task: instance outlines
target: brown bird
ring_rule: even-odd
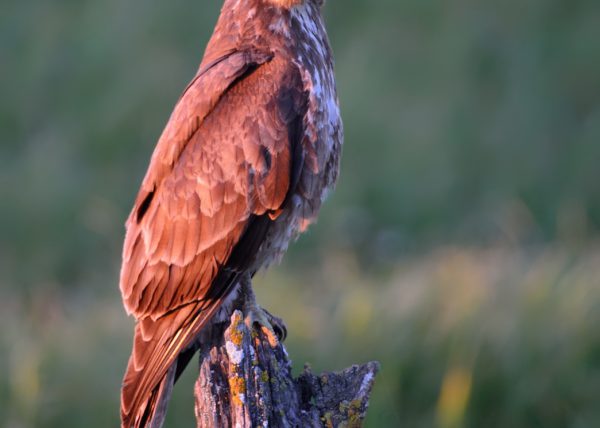
[[[330,48],[320,11],[324,0],[225,0],[220,16],[197,73],[180,98],[158,142],[126,226],[120,286],[126,311],[136,318],[133,348],[122,385],[121,404],[122,428],[162,426],[165,408],[173,384],[196,350],[201,332],[230,311],[227,304],[244,289],[246,318],[273,330],[272,318],[255,303],[249,281],[256,271],[281,257],[290,242],[314,220],[326,194],[336,181],[343,136]]]

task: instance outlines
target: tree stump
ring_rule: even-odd
[[[366,414],[370,394],[379,365],[376,361],[360,366],[356,365],[337,373],[324,373],[316,377],[307,366],[297,379],[293,379],[291,371],[291,362],[282,343],[271,343],[266,335],[259,331],[248,329],[241,311],[235,310],[228,323],[223,323],[220,329],[215,328],[212,335],[200,351],[200,373],[195,385],[195,411],[198,428],[295,427],[360,427]]]

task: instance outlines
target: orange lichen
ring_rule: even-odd
[[[240,406],[244,404],[244,395],[246,392],[246,384],[244,379],[236,376],[229,379],[229,383],[230,391],[233,403]]]
[[[229,330],[230,334],[230,339],[233,344],[239,347],[242,345],[243,341],[244,334],[242,320],[241,316],[235,316]]]

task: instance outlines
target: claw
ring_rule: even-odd
[[[264,311],[268,318],[273,331],[278,337],[279,341],[283,342],[287,337],[287,327],[282,319],[278,317],[273,315],[265,309],[260,308]]]
[[[251,302],[247,302],[244,308],[245,320],[246,325],[251,331],[257,328],[263,332],[267,338],[271,346],[274,347],[286,338],[287,334],[287,329],[283,321],[279,318],[274,316],[264,309],[259,306],[253,301]]]

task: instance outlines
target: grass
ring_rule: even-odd
[[[315,371],[341,369],[350,364],[376,359],[383,364],[375,386],[366,427],[408,426],[413,427],[593,427],[600,418],[596,392],[600,391],[600,265],[600,248],[592,247],[578,250],[550,247],[527,250],[507,247],[486,248],[441,248],[420,257],[400,260],[387,272],[365,274],[352,254],[334,254],[308,274],[282,267],[256,279],[259,301],[285,319],[291,332],[287,345],[298,371],[309,360]],[[67,298],[48,292],[27,298],[4,294],[0,306],[2,365],[7,375],[0,380],[0,404],[6,428],[45,427],[116,426],[118,415],[118,388],[129,351],[132,322],[125,317],[115,292],[100,296],[81,294]],[[193,423],[191,388],[195,374],[191,368],[177,389],[166,426],[186,426]]]
[[[600,4],[597,0],[479,2],[328,0],[324,11],[333,48],[346,138],[339,184],[312,231],[294,246],[286,265],[258,278],[257,291],[264,305],[285,318],[291,331],[288,346],[298,370],[308,360],[318,372],[372,359],[382,362],[367,423],[368,427],[596,427],[600,416],[596,401],[600,386],[600,250],[597,243],[600,229],[600,187],[597,182],[600,153],[600,54],[598,39]],[[119,386],[130,348],[132,320],[125,318],[118,295],[116,261],[121,250],[123,225],[154,145],[179,93],[194,73],[217,16],[221,2],[158,1],[52,2],[10,2],[0,16],[3,76],[0,85],[0,182],[12,183],[1,188],[0,241],[0,425],[8,428],[117,426]],[[193,425],[191,389],[195,374],[190,369],[175,392],[166,426]],[[498,242],[539,243],[539,248],[493,244]],[[439,247],[440,242],[463,242],[459,247]]]

